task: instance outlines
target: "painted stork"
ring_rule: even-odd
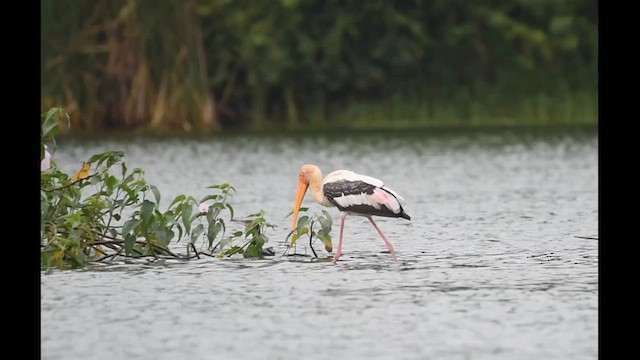
[[[296,229],[299,210],[308,188],[310,188],[314,201],[326,207],[337,207],[340,211],[341,223],[338,247],[333,259],[334,264],[342,254],[341,252],[345,219],[347,215],[356,215],[366,217],[381,236],[393,258],[396,262],[395,252],[392,245],[374,221],[371,216],[398,217],[410,220],[410,216],[404,212],[399,200],[404,200],[400,195],[384,185],[381,180],[347,170],[338,170],[330,173],[323,180],[321,171],[317,166],[308,164],[302,167],[299,176],[299,183],[293,215],[293,229]]]

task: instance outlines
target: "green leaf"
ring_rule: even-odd
[[[233,238],[231,237],[227,238],[223,238],[216,246],[218,246],[220,251],[222,251],[232,242]]]
[[[135,243],[135,236],[131,234],[126,234],[124,240],[125,252],[127,255],[131,255],[133,247],[133,246]]]
[[[64,223],[65,225],[68,229],[72,229],[76,228],[82,224],[83,224],[85,220],[82,214],[83,213],[76,213],[67,216]]]
[[[153,226],[153,231],[157,236],[158,244],[164,247],[167,247],[170,241],[175,235],[175,233],[159,223],[154,223]]]
[[[194,243],[197,239],[204,231],[204,225],[202,224],[198,224],[193,230],[193,231],[191,234],[191,242]]]
[[[206,215],[207,221],[210,223],[216,221],[220,212],[223,207],[224,206],[220,203],[215,203],[215,204],[209,206],[209,211]]]
[[[301,207],[300,209],[299,207],[299,212],[305,212],[309,209],[306,207]],[[292,216],[293,212],[293,210],[289,212],[285,217],[285,218],[291,216]]]
[[[53,256],[59,249],[56,247],[52,246],[48,246],[48,247],[41,251],[41,266],[45,268],[49,266],[50,260]]]
[[[207,236],[208,240],[209,248],[211,248],[217,236],[223,228],[223,226],[219,221],[217,222],[213,222],[209,224]]]
[[[250,235],[254,236],[260,233],[260,225],[262,221],[258,218],[259,219],[255,219],[250,223],[246,226],[245,234],[245,238],[246,237]]]
[[[331,236],[327,233],[326,233],[321,229],[318,233],[317,235],[323,243],[326,251],[331,252],[333,248],[332,245],[332,241]]]
[[[248,245],[245,250],[243,254],[244,258],[261,258],[262,256],[261,249],[257,245],[252,243],[253,244]]]
[[[180,194],[182,195],[178,195],[171,203],[169,207],[169,208],[173,207],[173,205],[182,201],[186,199],[186,195]]]
[[[206,201],[211,200],[217,201],[217,200],[222,197],[219,195],[207,195],[198,202],[201,203],[202,203]]]
[[[324,232],[324,233],[329,234],[331,230],[332,226],[332,220],[331,216],[326,210],[322,210],[324,215],[325,216],[320,216],[318,219]]]
[[[182,212],[182,219],[185,230],[186,233],[189,234],[191,230],[191,215],[193,211],[193,206],[190,204],[184,204],[184,206]]]
[[[150,185],[151,191],[153,192],[156,202],[157,205],[161,204],[160,203],[161,195],[159,191],[156,186],[152,185]]]
[[[255,243],[259,248],[261,250],[264,244],[266,243],[267,239],[263,234],[259,234],[255,236],[253,240]]]
[[[127,221],[123,224],[122,231],[122,235],[128,235],[133,229],[139,225],[142,221],[141,219],[132,219]]]
[[[178,238],[177,242],[178,242],[182,239],[183,235],[183,231],[182,227],[176,224],[174,225],[177,226],[178,230]]]
[[[68,254],[70,260],[73,268],[79,268],[84,266],[87,262],[88,258],[80,248],[79,248],[74,251],[70,251]]]
[[[119,181],[115,176],[111,175],[110,175],[104,181],[107,188],[107,194],[110,195],[112,194],[119,182]]]
[[[95,185],[101,182],[102,182],[102,180],[101,176],[98,175],[96,176],[91,177],[90,182],[91,185]]]
[[[151,221],[154,208],[155,208],[155,204],[153,202],[146,200],[145,199],[141,206],[141,210],[140,215],[143,221],[146,225],[149,225]]]
[[[59,108],[51,108],[46,114],[45,119],[41,127],[42,135],[42,139],[53,138],[56,134],[59,128],[59,124],[58,120],[53,116],[57,113],[62,110]]]
[[[298,239],[303,235],[309,233],[310,230],[309,227],[305,227],[298,231],[297,231],[293,234],[291,242],[291,246],[295,245]]]
[[[226,204],[226,206],[228,209],[230,213],[230,219],[234,219],[234,211],[233,207],[230,204]]]
[[[234,246],[228,250],[222,253],[226,256],[230,256],[236,253],[243,253],[243,249],[241,247],[237,246]]]
[[[296,232],[301,232],[301,231],[304,227],[308,227],[309,223],[309,217],[305,215],[306,216],[299,217],[296,229]]]

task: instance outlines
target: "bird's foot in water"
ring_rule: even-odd
[[[339,258],[342,254],[339,252],[337,252],[333,257],[333,258],[332,262],[335,263],[336,263]]]

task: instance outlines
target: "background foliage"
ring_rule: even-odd
[[[42,22],[42,108],[62,105],[71,115],[72,129],[83,132],[137,128],[159,131],[219,130],[225,128],[260,129],[265,128],[411,126],[504,124],[568,124],[597,123],[598,1],[525,0],[476,2],[457,0],[410,1],[230,0],[99,0],[95,1],[43,0],[41,4]]]

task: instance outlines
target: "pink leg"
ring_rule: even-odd
[[[380,234],[386,245],[393,258],[394,261],[397,261],[394,250],[392,245],[371,217],[367,217],[378,232]]]
[[[341,213],[341,221],[340,234],[338,246],[337,250],[333,258],[333,263],[336,263],[338,259],[342,254],[341,250],[342,246],[343,234],[345,218],[346,218],[346,213]]]

